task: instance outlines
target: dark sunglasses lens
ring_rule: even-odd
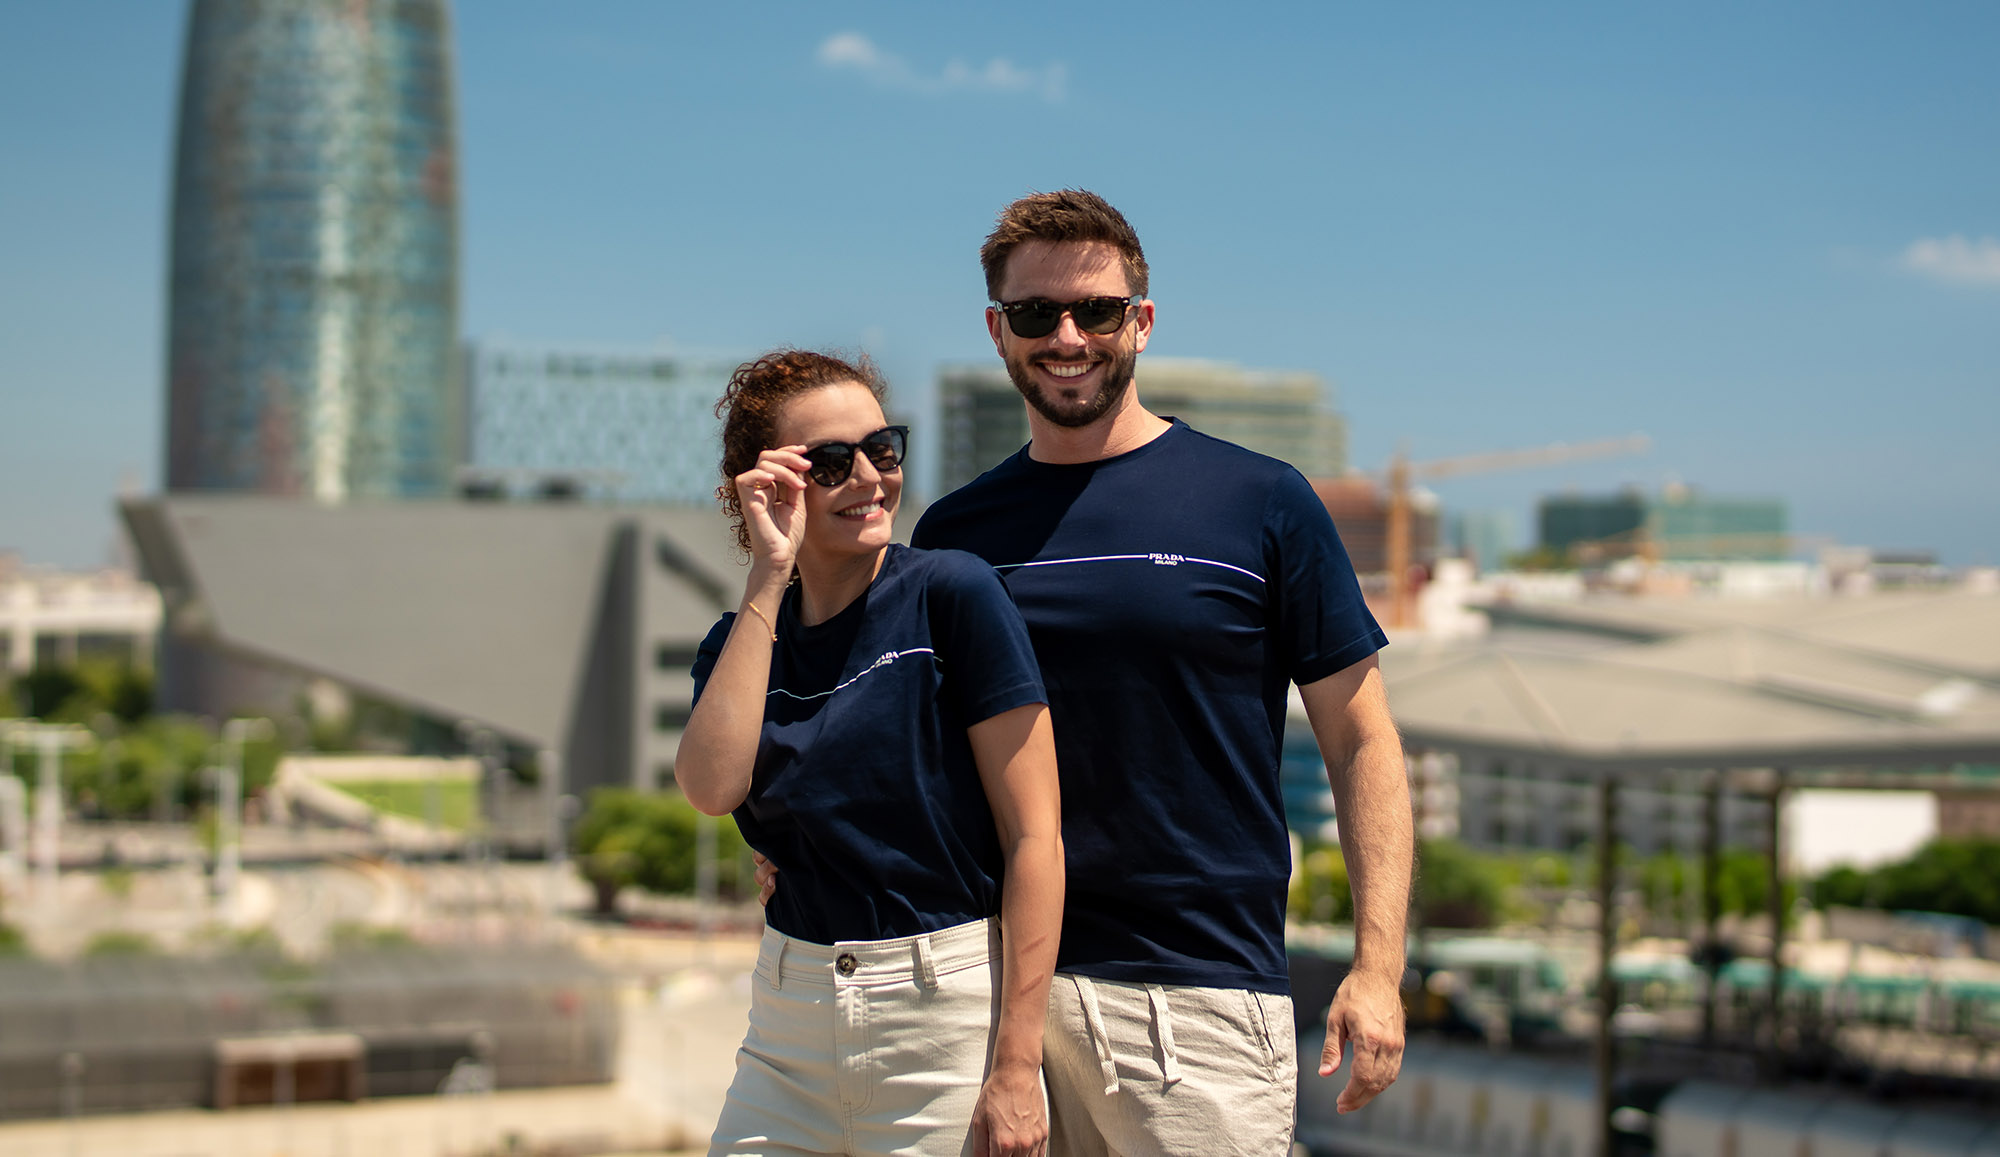
[[[1055,330],[1063,313],[1063,307],[1043,300],[1016,304],[1007,311],[1010,327],[1017,336],[1030,339],[1044,337]]]
[[[861,447],[877,470],[887,472],[898,469],[905,455],[906,445],[906,434],[901,428],[886,428],[862,440]]]
[[[1092,334],[1102,335],[1114,332],[1123,324],[1127,304],[1124,299],[1113,297],[1097,297],[1077,302],[1070,309],[1071,315],[1079,329]]]
[[[810,464],[808,479],[822,486],[832,487],[844,482],[851,474],[855,447],[846,443],[829,443],[810,450],[804,455]]]

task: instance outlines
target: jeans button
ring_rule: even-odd
[[[853,954],[843,953],[836,959],[836,967],[841,976],[852,976],[859,963]]]

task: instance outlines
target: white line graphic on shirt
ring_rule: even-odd
[[[1157,565],[1171,566],[1186,563],[1199,564],[1227,569],[1250,577],[1261,583],[1266,581],[1263,576],[1229,563],[1172,553],[1152,552],[1145,554],[1124,554],[1041,560],[1021,563],[995,565],[994,570],[1004,572],[1011,569],[1107,561],[1149,561]]]
[[[851,685],[880,668],[893,664],[898,658],[920,654],[930,654],[934,661],[942,665],[942,659],[937,656],[933,648],[924,647],[884,653],[869,666],[851,678],[826,691],[804,696],[783,688],[775,688],[767,692],[767,696],[783,694],[796,700],[806,701],[829,696]]]

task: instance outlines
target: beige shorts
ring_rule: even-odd
[[[1292,1140],[1297,1082],[1296,1043],[1290,998],[1244,990],[1136,984],[1058,973],[1053,984],[1044,1050],[1051,1119],[1050,1157],[1232,1157],[1286,1157]]]
[[[819,946],[766,928],[753,980],[749,1030],[737,1056],[736,1072],[711,1141],[710,1155],[907,1154],[923,1157],[955,1157],[968,1151],[967,1131],[989,1064],[989,1044],[998,1010],[1000,938],[998,919],[974,922],[918,937]]]

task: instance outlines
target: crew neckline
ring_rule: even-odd
[[[1146,443],[1115,455],[1083,462],[1061,463],[1046,462],[1033,458],[1029,446],[1024,445],[1017,453],[1018,459],[1035,470],[1062,471],[1093,470],[1143,457],[1163,443],[1175,438],[1183,431],[1192,432],[1192,428],[1179,418],[1169,415],[1159,415],[1170,424],[1168,428]]]
[[[791,631],[806,635],[822,633],[836,628],[851,615],[858,615],[872,591],[888,577],[892,570],[899,567],[903,555],[909,548],[900,543],[892,542],[887,545],[882,563],[867,587],[846,606],[818,624],[806,624],[803,620],[802,602],[803,590],[801,582],[788,587],[780,609],[781,635],[787,625]]]

